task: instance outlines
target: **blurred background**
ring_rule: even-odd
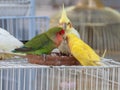
[[[35,5],[36,3],[35,9],[36,7],[36,15],[39,16],[45,15],[46,16],[51,16],[55,13],[56,13],[61,9],[63,4],[66,6],[64,7],[68,7],[76,4],[80,1],[82,0],[43,0],[45,1],[41,0],[36,0]],[[106,6],[108,6],[115,9],[120,12],[120,0],[101,0],[102,3]]]

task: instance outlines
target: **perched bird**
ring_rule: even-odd
[[[13,55],[13,54],[14,53],[10,52],[16,48],[20,48],[19,47],[23,46],[23,43],[16,38],[7,31],[4,29],[0,28],[0,60],[7,59],[13,57],[14,55],[18,55],[16,54]]]
[[[24,44],[22,42],[15,38],[15,37],[5,30],[1,28],[0,29],[0,51],[5,52],[10,52],[16,48],[18,48],[22,46]]]
[[[36,36],[26,43],[21,48],[17,48],[12,52],[17,52],[29,54],[41,55],[44,54],[49,54],[53,49],[58,47],[62,41],[63,40],[63,36],[65,32],[64,32],[63,28],[59,27],[52,27],[54,28],[50,28],[47,32],[45,32]]]
[[[79,39],[80,37],[80,35],[77,30],[75,30],[73,26],[72,25],[72,24],[67,16],[66,12],[64,8],[64,4],[63,7],[63,8],[61,17],[59,21],[59,26],[63,27],[65,30],[65,32],[66,34],[71,33],[75,34]],[[58,47],[59,51],[63,54],[69,55],[70,53],[70,51],[67,44],[66,40],[66,36],[63,37],[65,37],[60,46]]]
[[[81,65],[86,66],[99,66],[104,65],[106,64],[102,63],[100,58],[99,55],[97,55],[93,49],[83,41],[75,35],[73,34],[67,34],[67,39],[68,45],[70,49],[71,53],[81,64]]]
[[[71,22],[67,16],[66,12],[64,8],[64,4],[63,7],[61,18],[59,20],[59,26],[63,27],[65,29],[65,33],[72,33],[76,35],[76,36],[80,38],[80,35],[77,30],[73,27]]]

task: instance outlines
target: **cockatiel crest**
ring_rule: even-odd
[[[59,21],[60,24],[65,23],[69,23],[70,21],[67,16],[66,12],[64,8],[64,6],[63,4],[63,8],[61,17]]]

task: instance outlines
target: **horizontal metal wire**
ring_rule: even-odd
[[[33,0],[0,0],[0,12],[3,12],[1,13],[0,14],[0,16],[21,16],[34,15],[35,13],[35,9],[34,11],[35,5],[35,1]]]

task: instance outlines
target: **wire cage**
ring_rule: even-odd
[[[13,61],[15,60],[4,61],[0,61],[0,90],[120,90],[120,63],[115,64],[115,63],[111,61],[109,63],[112,65],[106,66],[101,66],[97,67],[89,66],[85,67],[87,66],[44,66],[32,64],[28,63],[27,60],[25,60],[21,59],[23,60],[19,60]]]
[[[107,7],[114,4],[114,6],[113,7],[116,5],[118,5],[118,8],[119,8],[120,4],[119,5],[118,4],[120,0],[117,2],[117,1],[118,0],[112,1],[113,0],[105,1],[107,0],[102,0],[103,1],[107,3],[105,4],[110,4],[107,6],[104,6],[104,5],[101,1],[101,0],[80,0],[79,1],[76,5],[64,8],[66,9],[67,15],[72,23],[74,28],[78,31],[80,35],[82,40],[84,41],[94,49],[101,57],[104,52],[106,48],[107,52],[105,56],[106,57],[111,58],[117,61],[120,61],[120,50],[119,45],[120,47],[119,38],[120,38],[118,33],[120,32],[120,13],[116,10],[110,7]],[[61,13],[60,11],[59,13],[57,13],[51,17],[51,26],[52,26],[56,25],[59,19],[60,19]],[[113,3],[111,2],[115,2]],[[108,1],[108,3],[107,2]]]
[[[35,10],[35,0],[0,0],[0,12],[3,12],[1,13],[0,14],[0,16],[23,16],[30,15],[34,15],[35,14],[34,10],[35,12],[34,8]]]
[[[49,18],[45,16],[38,17],[32,16],[18,16],[20,17],[16,16],[18,17],[12,16],[8,17],[0,17],[0,28],[2,28],[6,30],[11,34],[17,38],[22,41],[26,41],[30,39],[36,35],[43,32],[47,30],[49,26]]]

